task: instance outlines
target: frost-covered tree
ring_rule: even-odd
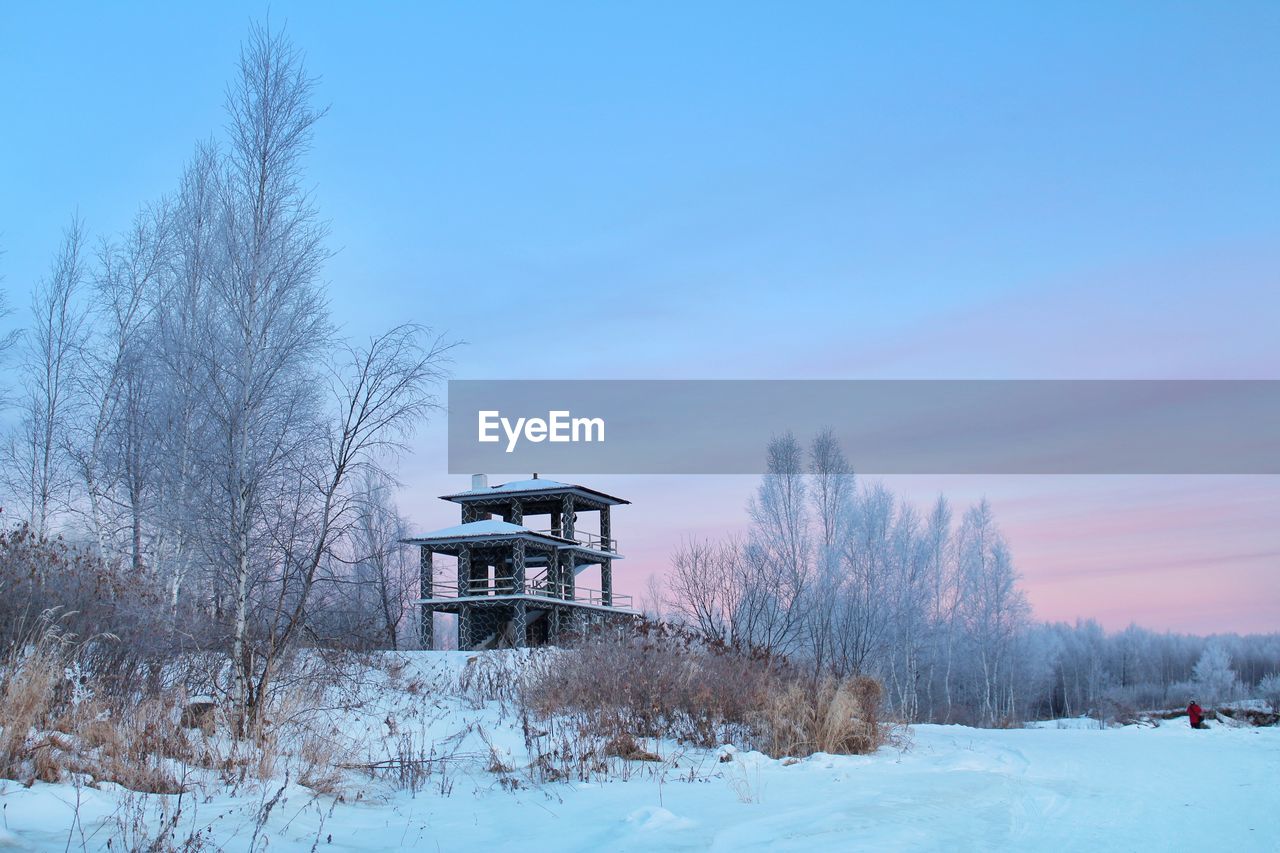
[[[54,532],[82,533],[98,559],[124,566],[150,590],[163,590],[172,624],[195,612],[220,629],[234,677],[228,689],[245,732],[255,728],[282,659],[305,638],[316,639],[312,606],[323,598],[316,588],[344,583],[376,597],[384,643],[394,645],[415,571],[390,542],[404,528],[385,488],[369,485],[390,482],[384,466],[394,459],[409,432],[437,407],[431,388],[442,376],[449,345],[415,325],[398,326],[357,346],[336,338],[319,272],[327,256],[327,229],[306,186],[303,166],[314,127],[324,111],[313,106],[314,85],[298,52],[283,34],[254,27],[243,48],[236,78],[226,92],[226,140],[199,145],[175,195],[143,209],[130,229],[87,258],[80,223],[68,230],[49,277],[36,291],[32,326],[24,339],[22,423],[7,445],[6,484],[37,539]]]
[[[87,277],[84,224],[76,217],[66,229],[48,275],[34,289],[31,307],[31,326],[22,337],[22,387],[18,425],[5,448],[3,469],[6,489],[17,502],[23,518],[40,537],[48,534],[69,506],[74,477],[66,452],[73,387],[74,365],[84,341],[85,317],[79,295]]]
[[[892,534],[897,508],[894,496],[881,484],[874,484],[863,490],[852,503],[847,535],[841,544],[838,585],[831,593],[837,597],[836,611],[831,638],[833,671],[839,675],[871,674],[877,670],[887,642],[887,631],[892,618],[890,594],[896,557],[893,549]]]
[[[409,548],[401,542],[410,535],[409,525],[394,503],[393,484],[383,472],[370,469],[362,473],[356,496],[355,517],[351,530],[349,551],[354,558],[349,582],[355,591],[357,606],[373,612],[387,648],[399,648],[403,624],[410,613],[410,603],[418,597],[419,568]]]
[[[833,652],[832,642],[841,600],[836,593],[842,586],[842,553],[852,517],[851,506],[855,496],[856,482],[852,469],[833,433],[828,430],[818,435],[811,444],[809,455],[809,472],[813,483],[810,491],[813,516],[816,522],[813,563],[813,579],[805,605],[805,643],[814,668],[821,672],[831,664]]]
[[[969,511],[959,529],[953,529],[951,511],[945,499],[939,499],[926,517],[878,483],[858,484],[841,448],[829,432],[815,438],[807,454],[790,434],[773,439],[767,451],[768,468],[748,508],[749,524],[744,543],[687,542],[674,554],[667,602],[674,613],[716,640],[765,647],[811,667],[817,674],[877,676],[888,688],[887,697],[897,712],[909,719],[960,719],[990,723],[1016,717],[1027,703],[1038,699],[1050,672],[1046,662],[1021,657],[1028,626],[1028,610],[1009,551],[986,501]]]
[[[1271,673],[1260,680],[1256,692],[1257,696],[1269,705],[1274,713],[1280,713],[1280,673]]]
[[[932,585],[924,618],[927,626],[927,645],[924,680],[927,699],[926,718],[936,719],[940,709],[946,708],[942,718],[950,721],[952,707],[951,690],[959,599],[957,571],[950,504],[940,495],[928,517],[921,545],[924,552],[926,583]]]
[[[156,496],[156,479],[162,467],[157,452],[162,425],[155,417],[154,406],[161,397],[151,359],[150,313],[167,264],[169,215],[163,204],[141,211],[130,230],[117,241],[105,241],[98,253],[87,333],[74,365],[74,418],[69,418],[67,450],[78,477],[77,488],[83,498],[76,508],[100,554],[124,553],[134,572],[142,572],[147,561],[145,550],[152,532],[149,523]]]
[[[208,554],[208,537],[201,534],[208,529],[207,485],[201,476],[206,448],[215,444],[214,423],[205,406],[207,360],[202,350],[204,333],[209,324],[212,267],[218,256],[220,151],[212,142],[198,145],[171,207],[169,265],[149,308],[148,343],[158,388],[154,404],[155,423],[159,428],[154,437],[161,460],[155,473],[157,495],[153,505],[156,532],[151,559],[166,586],[171,608],[175,609],[184,593],[206,601],[213,598],[211,573],[196,571]]]
[[[16,329],[10,329],[0,334],[0,366],[5,364],[20,336],[20,331]],[[6,320],[14,313],[5,291],[0,290],[0,321]],[[0,383],[0,408],[7,407],[11,402],[10,388]],[[4,282],[4,276],[0,273],[0,283]],[[0,258],[5,253],[0,250]]]
[[[789,651],[796,647],[801,635],[806,597],[813,577],[811,528],[806,496],[805,461],[803,448],[793,435],[785,434],[770,441],[767,451],[766,472],[757,491],[748,504],[748,514],[752,521],[748,541],[738,552],[740,574],[743,579],[741,594],[734,615],[735,635],[757,647],[779,652]]]
[[[208,270],[206,310],[198,321],[203,339],[200,379],[207,393],[203,403],[212,428],[202,467],[208,476],[210,513],[207,538],[217,563],[219,592],[232,614],[232,657],[237,677],[237,703],[244,709],[254,705],[247,680],[257,668],[249,640],[250,607],[257,580],[279,568],[285,549],[266,547],[281,533],[272,522],[277,510],[285,509],[298,489],[295,462],[320,437],[318,371],[332,332],[319,278],[320,266],[327,257],[326,228],[302,182],[302,160],[310,147],[314,126],[324,112],[311,105],[315,82],[306,72],[300,54],[283,36],[255,26],[241,52],[238,75],[227,91],[228,139],[216,196],[217,236]]]
[[[1191,682],[1192,689],[1198,694],[1198,701],[1211,705],[1238,698],[1242,692],[1238,677],[1231,667],[1231,656],[1222,645],[1213,643],[1206,648],[1193,668]]]
[[[984,500],[967,512],[960,529],[958,546],[962,588],[961,619],[966,639],[980,672],[982,719],[989,724],[1016,715],[1016,698],[1013,665],[1016,644],[1027,623],[1029,608],[1024,595],[1017,585],[1018,578],[1007,543],[996,527],[989,503]]]

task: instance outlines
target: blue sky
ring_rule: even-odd
[[[305,50],[331,112],[319,129],[309,172],[339,251],[327,269],[335,315],[353,336],[413,318],[468,340],[455,366],[458,377],[1280,378],[1280,50],[1280,6],[1274,3],[978,4],[729,3],[340,5],[275,3],[269,13]],[[221,95],[249,22],[268,13],[266,3],[26,5],[0,7],[0,271],[11,300],[21,307],[73,210],[98,234],[122,228],[138,205],[171,189],[194,143],[222,126]],[[1041,614],[1071,618],[1055,601],[1107,599],[1106,589],[1128,590],[1111,621],[1199,629],[1280,626],[1280,487],[1273,478],[1141,482],[902,482],[922,500],[939,490],[993,496]],[[636,499],[630,529],[632,582],[661,569],[674,527],[712,532],[738,524],[750,481],[734,478],[683,484],[674,502],[663,479],[621,478],[613,488]],[[1171,535],[1201,572],[1222,572],[1220,616],[1142,603],[1132,564],[1164,566]],[[443,474],[443,431],[427,428],[403,468],[406,508],[425,528],[454,521],[433,497],[457,486]],[[1142,509],[1120,544],[1089,550],[1046,534],[1046,519],[1069,519],[1083,537]],[[1196,572],[1168,584],[1190,589]]]

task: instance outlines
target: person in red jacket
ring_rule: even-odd
[[[1191,727],[1195,729],[1203,729],[1208,727],[1204,722],[1204,714],[1202,709],[1193,698],[1188,705],[1187,711]]]

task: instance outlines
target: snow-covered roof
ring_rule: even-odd
[[[465,523],[427,533],[421,536],[413,537],[404,541],[414,543],[437,540],[475,538],[497,536],[525,535],[561,541],[571,541],[545,533],[528,529],[520,525],[495,519],[491,519]]]
[[[465,523],[442,529],[425,534],[424,538],[449,538],[469,536],[514,534],[528,531],[520,525],[495,519],[491,519]]]
[[[457,500],[464,501],[469,498],[474,498],[512,494],[557,492],[569,490],[604,499],[609,503],[622,504],[630,503],[625,500],[588,487],[542,478],[533,478],[484,487],[479,489],[472,489],[441,496],[444,500]]]
[[[533,478],[485,487],[486,488],[468,490],[459,494],[484,494],[535,491],[568,488],[575,488],[574,485],[543,478]]]

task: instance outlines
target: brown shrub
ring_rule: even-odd
[[[179,722],[182,727],[188,729],[200,729],[206,736],[210,736],[214,733],[216,726],[216,715],[217,707],[215,703],[210,701],[194,701],[187,704],[182,710]]]
[[[0,647],[9,648],[30,642],[30,629],[47,613],[56,613],[60,629],[82,639],[111,635],[122,642],[97,643],[80,651],[81,659],[101,676],[100,690],[116,688],[127,694],[138,682],[159,672],[155,662],[171,657],[174,652],[216,647],[216,628],[207,615],[191,602],[183,600],[176,611],[167,601],[163,584],[157,584],[154,576],[119,561],[104,560],[59,538],[38,537],[27,525],[0,530]]]
[[[661,761],[660,756],[641,747],[634,737],[629,734],[625,733],[613,736],[604,746],[604,755],[632,761],[649,761],[654,762]]]
[[[585,730],[613,744],[635,743],[634,738],[669,738],[705,748],[731,742],[774,755],[808,755],[814,752],[871,753],[884,743],[885,731],[877,717],[881,696],[880,685],[872,679],[817,680],[779,659],[707,643],[679,629],[650,623],[635,631],[605,631],[587,637],[572,649],[536,656],[523,669],[518,697],[524,709],[542,718],[571,714],[583,720]],[[604,754],[617,755],[621,750],[604,748]]]

